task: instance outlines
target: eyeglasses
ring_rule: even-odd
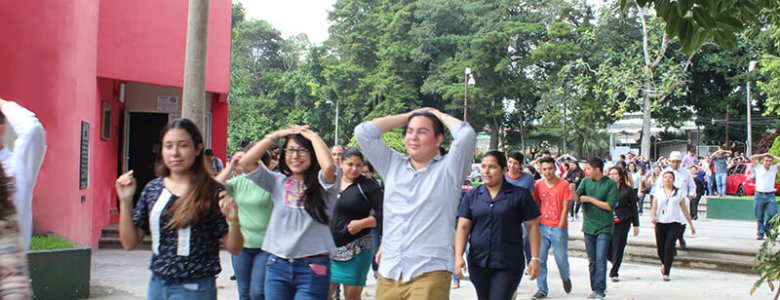
[[[310,155],[310,151],[308,149],[304,148],[287,148],[283,150],[288,154],[286,155],[293,156],[306,157]]]

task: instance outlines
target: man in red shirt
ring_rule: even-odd
[[[538,291],[533,295],[531,299],[543,299],[547,297],[549,290],[547,284],[547,260],[549,249],[552,248],[563,284],[564,290],[567,294],[571,291],[571,285],[569,265],[567,253],[568,245],[568,228],[567,215],[569,207],[569,201],[574,198],[566,180],[559,178],[556,174],[556,164],[552,158],[547,157],[540,160],[540,169],[543,179],[536,182],[533,194],[541,213],[539,218],[541,239],[540,251],[541,269],[537,282]]]

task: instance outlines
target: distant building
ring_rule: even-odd
[[[651,139],[651,153],[650,158],[655,159],[661,156],[668,157],[668,154],[673,151],[680,151],[685,153],[689,147],[697,143],[699,132],[697,127],[693,121],[685,121],[680,128],[670,127],[661,127],[653,118],[650,125]],[[610,135],[610,155],[613,161],[618,160],[619,155],[631,151],[638,154],[641,148],[641,135],[643,116],[641,112],[625,113],[619,120],[607,127]],[[660,139],[660,134],[664,132],[680,134],[686,135],[687,139],[683,140],[671,140],[665,141]]]
[[[160,129],[171,119],[180,116],[188,7],[188,1],[133,0],[129,1],[101,0],[26,0],[22,1],[0,1],[0,84],[0,97],[17,102],[35,112],[46,129],[48,147],[34,194],[33,207],[34,232],[53,232],[87,246],[97,247],[102,227],[118,221],[117,200],[114,187],[117,176],[125,170],[134,169],[140,190],[153,176],[152,167],[156,159]],[[211,0],[210,4],[206,77],[207,103],[205,108],[207,120],[203,133],[208,147],[224,160],[226,148],[232,6],[230,0]]]

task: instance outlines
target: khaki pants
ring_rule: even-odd
[[[450,291],[450,283],[452,276],[450,272],[446,271],[433,271],[419,275],[408,282],[403,282],[385,278],[380,274],[378,280],[376,292],[376,300],[445,300],[449,299]]]

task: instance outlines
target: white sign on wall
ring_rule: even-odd
[[[179,111],[179,96],[157,96],[157,103],[156,107],[157,111],[174,112]]]

